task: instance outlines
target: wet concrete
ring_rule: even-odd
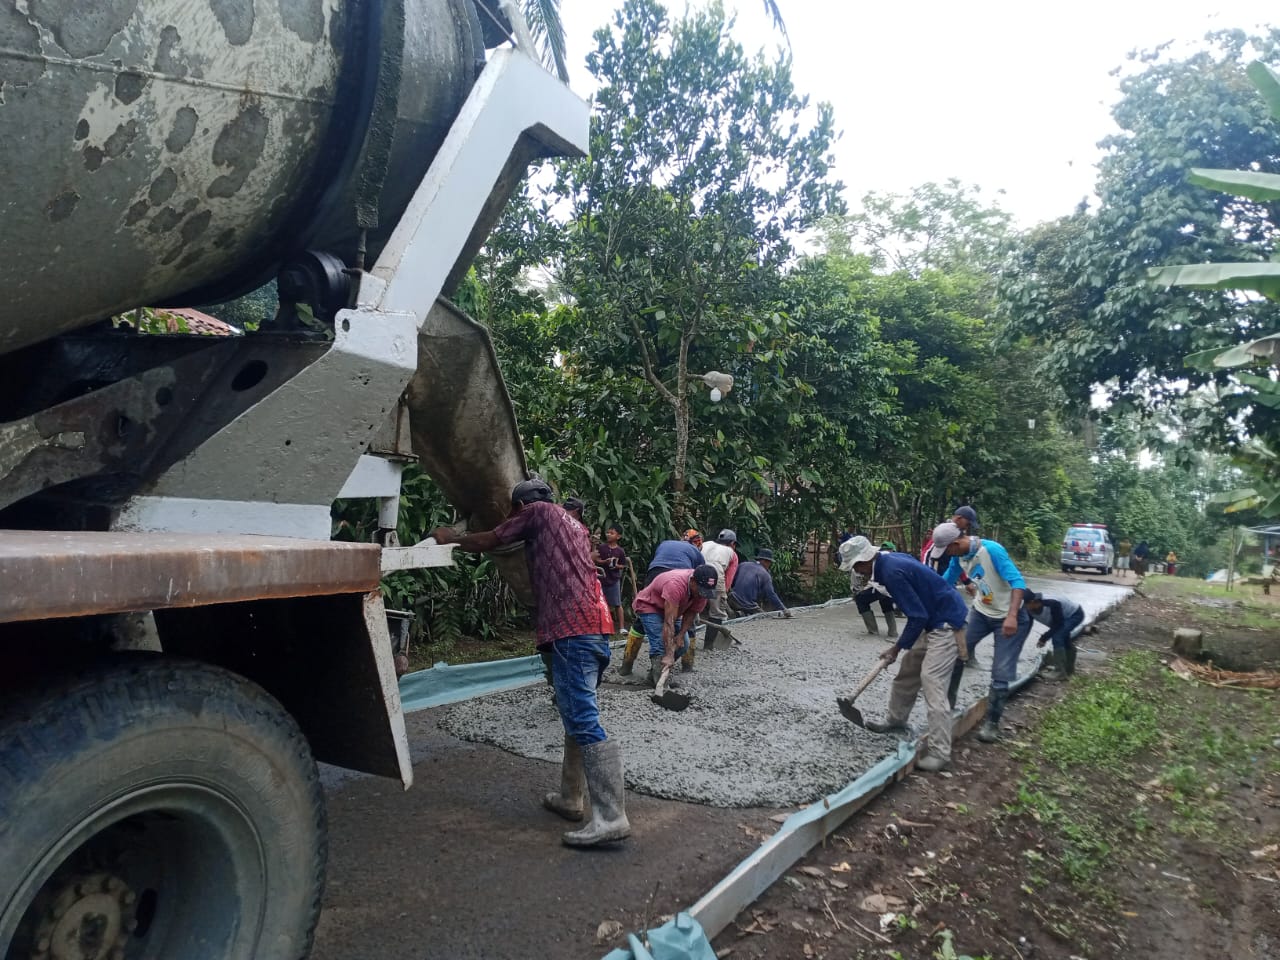
[[[602,718],[608,732],[622,743],[629,787],[644,794],[720,807],[792,806],[811,802],[849,782],[893,749],[894,739],[853,726],[836,712],[835,697],[848,691],[873,668],[888,639],[868,636],[853,604],[797,613],[793,620],[759,619],[733,629],[744,645],[725,652],[698,651],[696,673],[681,675],[682,690],[694,697],[690,708],[682,713],[667,712],[651,702],[646,687],[621,683],[612,666],[600,695]],[[465,702],[443,712],[439,726],[461,739],[493,744],[520,756],[559,762],[563,731],[546,687],[532,687]],[[1091,617],[1125,598],[1127,589],[1084,581],[1036,580],[1031,588],[1077,600]],[[958,706],[966,707],[985,695],[990,679],[991,639],[978,646],[976,666],[966,671]],[[884,716],[894,667],[888,669],[862,695],[857,703],[868,720]],[[1029,671],[1040,654],[1030,639],[1023,650],[1020,673]],[[923,728],[925,712],[921,697],[912,716],[912,723]],[[643,652],[636,664],[637,676],[645,671],[648,659]]]

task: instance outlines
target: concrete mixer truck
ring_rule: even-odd
[[[412,775],[379,582],[385,571],[450,563],[447,547],[395,542],[400,471],[413,460],[437,480],[463,517],[487,528],[506,514],[510,487],[526,475],[518,430],[486,333],[446,299],[532,159],[585,150],[589,108],[536,61],[514,0],[0,0],[0,931],[0,955],[9,960],[296,960],[309,954],[324,883],[326,838],[317,760],[410,783]],[[223,303],[274,278],[281,304],[259,330],[224,336],[158,335],[118,321],[146,308]],[[330,541],[334,499],[362,497],[379,502],[377,543]],[[514,583],[521,581],[519,553],[501,559]]]

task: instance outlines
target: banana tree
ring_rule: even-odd
[[[1202,351],[1186,356],[1186,366],[1203,371],[1235,370],[1234,381],[1247,392],[1250,404],[1280,412],[1280,381],[1276,374],[1280,363],[1280,334],[1273,334],[1241,344]],[[1240,291],[1242,296],[1259,295],[1273,301],[1280,300],[1280,251],[1269,262],[1214,263],[1163,266],[1147,271],[1153,284],[1204,290]],[[1233,459],[1254,481],[1252,486],[1215,498],[1227,514],[1257,507],[1263,516],[1280,515],[1280,432],[1273,429],[1254,435],[1236,449]],[[1280,175],[1248,170],[1244,171],[1194,168],[1188,178],[1192,183],[1258,202],[1271,203],[1280,201]],[[1280,76],[1262,62],[1254,62],[1245,70],[1267,104],[1273,117],[1280,121]],[[1255,367],[1255,372],[1246,372],[1245,367]]]

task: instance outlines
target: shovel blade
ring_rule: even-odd
[[[857,726],[865,728],[865,722],[861,713],[854,705],[852,699],[845,697],[837,697],[837,705],[840,712],[844,717]]]
[[[660,694],[651,694],[651,701],[664,709],[675,712],[680,712],[684,710],[690,705],[691,696],[674,691],[667,690]]]

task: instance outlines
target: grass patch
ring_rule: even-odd
[[[1120,656],[1106,676],[1074,679],[1066,695],[1043,713],[1037,732],[1019,754],[1025,763],[1014,801],[1006,806],[1005,815],[1030,817],[1045,827],[1055,843],[1054,861],[1070,884],[1102,901],[1108,896],[1098,876],[1127,851],[1162,843],[1164,833],[1201,838],[1226,846],[1248,842],[1247,825],[1231,814],[1230,791],[1280,772],[1280,752],[1272,744],[1280,734],[1275,696],[1187,685],[1165,668],[1155,654],[1141,650]]]
[[[1063,700],[1046,712],[1040,732],[1039,756],[1064,771],[1076,766],[1087,765],[1096,768],[1114,770],[1159,739],[1158,709],[1146,696],[1136,679],[1154,669],[1157,660],[1153,654],[1143,652],[1126,655],[1119,660],[1113,673],[1098,680],[1081,680]]]

